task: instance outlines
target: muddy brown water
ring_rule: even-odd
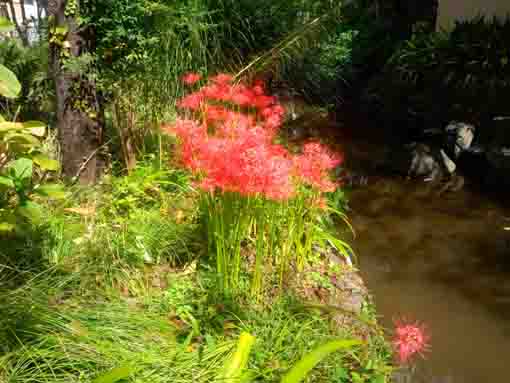
[[[396,178],[381,178],[367,186],[353,191],[350,196],[350,216],[357,235],[354,245],[362,275],[375,300],[382,324],[391,329],[393,318],[405,316],[425,323],[431,336],[431,350],[417,366],[415,373],[401,375],[401,382],[468,383],[495,382],[510,382],[510,230],[510,212],[485,196],[466,190],[437,197],[429,186]]]
[[[394,318],[406,317],[425,323],[431,338],[431,351],[415,365],[414,371],[404,370],[395,375],[395,383],[510,383],[510,206],[504,207],[501,201],[510,203],[510,198],[496,201],[485,194],[470,190],[468,185],[464,190],[439,196],[437,187],[417,181],[407,181],[398,177],[382,176],[377,169],[384,162],[388,138],[378,126],[371,122],[368,114],[351,113],[347,110],[334,124],[329,119],[320,128],[320,135],[345,154],[345,169],[369,175],[369,184],[349,192],[350,210],[348,214],[356,233],[353,245],[362,276],[375,301],[382,325],[391,330]]]

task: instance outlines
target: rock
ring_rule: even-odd
[[[307,265],[302,272],[296,272],[290,286],[296,295],[307,305],[314,307],[320,307],[331,315],[332,323],[339,329],[346,325],[361,329],[364,325],[359,321],[358,317],[370,297],[362,279],[350,260],[331,248],[325,249],[314,246],[314,250],[319,256],[320,260],[311,265]]]
[[[464,186],[464,178],[456,174],[458,167],[457,161],[461,154],[472,149],[476,129],[473,125],[463,122],[451,121],[444,130],[431,128],[425,130],[425,142],[414,142],[404,146],[404,152],[395,147],[395,151],[400,155],[394,154],[388,157],[392,162],[391,169],[405,169],[405,174],[402,170],[398,173],[403,174],[410,178],[420,178],[427,182],[438,183],[444,183],[439,190],[439,196],[446,191],[458,191]],[[446,139],[443,137],[446,132]]]
[[[440,151],[441,158],[444,165],[446,169],[449,174],[453,174],[455,171],[457,166],[456,165],[447,155],[442,148]]]
[[[416,144],[412,150],[412,158],[408,173],[408,177],[421,177],[427,181],[436,181],[441,179],[447,172],[447,166],[444,165],[442,156],[440,151],[425,144]]]
[[[456,158],[464,151],[470,148],[472,144],[475,137],[475,126],[467,123],[453,121],[448,124],[446,128],[446,133],[450,136],[449,142],[450,146],[453,146],[453,152]]]

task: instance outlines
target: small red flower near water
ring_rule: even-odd
[[[426,332],[425,326],[417,322],[409,322],[401,319],[394,321],[395,325],[395,334],[392,343],[396,353],[397,359],[400,364],[408,364],[412,358],[419,355],[423,356],[423,353],[428,350],[430,337]]]
[[[197,73],[189,72],[188,72],[181,77],[182,82],[187,85],[192,85],[199,81],[201,79],[201,75]]]

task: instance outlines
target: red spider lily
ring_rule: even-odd
[[[183,165],[200,176],[201,180],[197,185],[202,189],[208,191],[220,190],[226,192],[233,192],[249,196],[255,195],[278,200],[290,198],[296,193],[296,186],[300,183],[305,183],[321,191],[332,191],[337,187],[329,178],[328,171],[341,163],[341,158],[332,154],[322,145],[315,143],[305,145],[303,155],[293,156],[282,146],[273,144],[273,140],[284,119],[285,109],[280,105],[275,103],[275,98],[264,94],[265,89],[263,83],[259,82],[251,88],[243,84],[231,85],[232,77],[225,74],[219,74],[211,79],[209,83],[198,91],[183,98],[178,104],[182,108],[201,111],[202,123],[188,120],[178,120],[175,125],[164,129],[177,135],[180,140],[180,154]],[[228,109],[224,102],[257,109],[257,114],[236,112]]]
[[[182,119],[169,129],[181,139],[181,156],[183,164],[192,171],[204,175],[199,185],[203,189],[209,191],[217,189],[230,192],[235,192],[245,195],[262,195],[272,199],[281,199],[290,198],[295,191],[292,179],[293,163],[288,157],[281,146],[271,144],[266,133],[259,129],[245,130],[242,136],[220,137],[211,137],[206,134],[204,126]]]
[[[423,353],[428,350],[430,337],[426,332],[425,326],[417,322],[410,322],[403,319],[395,320],[395,334],[392,343],[396,353],[398,362],[402,364],[406,364],[412,360],[417,355],[423,356]]]
[[[216,131],[218,135],[226,137],[240,137],[244,135],[249,130],[255,129],[255,124],[256,122],[253,116],[235,112],[229,111],[225,116],[223,122]]]
[[[186,96],[177,102],[177,106],[184,109],[188,109],[193,110],[195,111],[200,109],[205,101],[203,93],[197,92]]]
[[[315,143],[308,143],[304,145],[303,154],[295,157],[295,163],[298,177],[305,183],[323,192],[332,192],[339,186],[330,180],[328,172],[336,167],[342,162],[342,158],[338,155],[331,152],[323,145],[313,142]]]
[[[265,93],[266,87],[265,81],[263,79],[259,78],[258,78],[254,80],[252,84],[254,89],[258,88],[262,90],[262,92],[261,94]]]
[[[231,97],[231,89],[230,85],[226,84],[220,84],[214,83],[206,86],[201,89],[202,94],[207,98],[211,100],[226,101],[230,101]]]
[[[226,85],[231,83],[233,79],[233,76],[228,74],[222,73],[220,73],[210,78],[210,81],[217,84],[222,85]]]
[[[264,95],[265,93],[265,89],[263,85],[255,85],[254,83],[253,90],[254,94],[258,96]]]
[[[200,74],[192,72],[188,72],[181,77],[181,81],[185,84],[190,86],[194,84],[200,80],[202,76]]]
[[[209,124],[218,122],[222,122],[226,120],[230,111],[224,107],[223,106],[213,105],[205,105],[204,110],[204,120]]]
[[[271,106],[271,105],[275,104],[276,100],[276,98],[272,96],[268,96],[263,94],[258,94],[254,92],[255,97],[254,97],[253,101],[253,105],[258,109],[262,110]],[[271,113],[275,113],[274,109]]]
[[[242,84],[238,84],[231,87],[231,94],[230,101],[240,106],[253,106],[254,102],[256,96],[252,89],[249,88]]]

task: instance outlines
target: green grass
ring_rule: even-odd
[[[64,313],[56,313],[38,326],[39,336],[36,340],[20,348],[18,352],[5,358],[6,382],[86,382],[114,368],[124,366],[135,366],[137,371],[133,375],[133,381],[142,382],[204,382],[211,381],[222,360],[231,350],[232,345],[228,342],[210,347],[206,345],[198,352],[190,351],[185,342],[178,342],[178,329],[164,316],[150,313],[122,302],[89,302],[81,304],[76,301],[77,308],[67,308]]]
[[[41,383],[88,382],[111,373],[129,372],[128,382],[214,382],[231,359],[240,334],[245,331],[256,337],[246,368],[254,382],[278,382],[305,355],[331,340],[360,338],[360,330],[349,325],[338,329],[331,326],[330,320],[320,310],[305,308],[288,292],[261,304],[250,299],[248,280],[243,282],[241,292],[235,297],[225,297],[219,293],[214,272],[200,257],[206,250],[205,239],[199,229],[197,207],[186,176],[179,172],[143,163],[130,176],[107,178],[95,188],[84,189],[75,187],[71,198],[58,205],[48,203],[45,221],[26,238],[8,239],[1,251],[0,282],[0,383],[34,382]],[[390,354],[382,333],[375,324],[365,334],[361,347],[331,354],[310,371],[304,382],[351,382],[355,373],[359,382],[382,383],[387,375]],[[360,321],[374,323],[375,314],[369,309]]]
[[[248,370],[255,381],[268,382],[279,382],[283,375],[305,355],[320,345],[335,339],[354,337],[349,328],[342,329],[338,332],[332,331],[327,320],[319,314],[298,309],[293,299],[285,297],[274,303],[270,308],[254,310],[248,306],[218,302],[211,293],[210,278],[205,274],[173,274],[167,289],[155,289],[137,297],[126,297],[103,292],[85,298],[63,294],[69,287],[52,291],[54,305],[45,307],[42,303],[34,315],[33,324],[30,329],[30,338],[20,342],[15,351],[5,354],[0,361],[0,382],[87,382],[115,368],[130,366],[137,367],[128,381],[137,382],[212,382],[232,354],[239,334],[244,330],[257,338],[248,361]],[[308,376],[306,382],[348,382],[341,377],[354,371],[369,378],[381,374],[381,370],[366,370],[364,366],[370,361],[372,367],[386,364],[387,355],[381,350],[374,354],[370,343],[365,343],[363,347],[333,354],[320,363]]]

